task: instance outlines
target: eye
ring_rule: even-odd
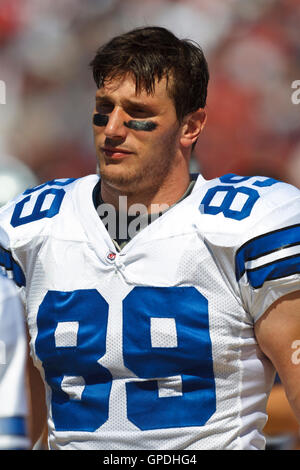
[[[129,111],[129,115],[133,117],[141,117],[139,118],[145,117],[146,114],[144,110],[140,109],[132,109]]]
[[[131,107],[127,109],[127,113],[132,117],[134,118],[138,118],[142,119],[152,117],[153,115],[154,114],[150,112],[149,109],[142,107],[134,106],[136,107]]]
[[[100,102],[96,102],[96,111],[100,114],[108,114],[112,112],[114,107],[112,104],[113,103]]]

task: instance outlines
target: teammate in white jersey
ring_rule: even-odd
[[[27,424],[28,415],[26,387],[25,382],[26,352],[26,346],[23,310],[20,299],[13,282],[0,274],[0,450],[25,450],[29,449],[29,440]]]
[[[300,191],[294,187],[267,177],[251,177],[229,174],[210,181],[189,176],[190,154],[206,122],[207,65],[201,49],[193,43],[180,40],[166,29],[149,27],[135,30],[114,39],[100,48],[91,64],[97,87],[93,127],[100,176],[92,175],[79,179],[55,180],[27,191],[4,208],[0,215],[1,264],[12,274],[24,297],[31,341],[31,354],[45,382],[50,449],[147,449],[151,450],[240,449],[264,449],[265,441],[262,430],[266,421],[266,403],[277,369],[296,415],[300,418],[300,373],[298,355],[300,336]]]
[[[5,449],[9,450],[18,449],[22,450],[30,448],[28,417],[28,399],[26,385],[26,362],[27,350],[23,308],[15,284],[3,276],[0,261],[0,450]],[[1,155],[0,162],[0,207],[28,187],[38,184],[38,180],[26,166],[10,155]]]

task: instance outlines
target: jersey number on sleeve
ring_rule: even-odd
[[[244,177],[233,174],[228,174],[219,178],[222,183],[227,183],[227,185],[218,185],[209,189],[200,204],[200,211],[208,214],[215,215],[221,213],[227,218],[238,220],[242,220],[246,218],[250,215],[254,205],[260,196],[257,190],[249,186],[235,186],[235,184],[247,181],[252,178],[256,179],[251,185],[261,188],[271,186],[276,183],[278,183],[278,181],[272,178],[264,178],[257,180],[256,177],[252,177],[246,176]]]
[[[65,190],[61,187],[68,185],[75,179],[71,178],[64,181],[60,180],[54,180],[43,184],[34,188],[26,190],[23,194],[27,196],[17,203],[14,210],[11,221],[11,225],[15,227],[29,223],[46,217],[51,218],[55,216],[59,212],[61,204],[65,195]],[[48,186],[51,188],[48,188],[39,193],[31,208],[28,211],[27,207],[28,203],[32,203],[32,194],[41,189]],[[24,212],[29,212],[25,216]]]

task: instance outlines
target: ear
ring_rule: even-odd
[[[203,108],[200,108],[194,112],[187,115],[184,119],[182,127],[182,133],[180,138],[180,142],[183,147],[190,147],[195,142],[196,142],[205,125],[207,117],[206,112]]]

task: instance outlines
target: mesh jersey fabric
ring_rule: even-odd
[[[99,177],[93,175],[76,180],[56,180],[24,194],[0,211],[0,241],[3,252],[1,264],[16,276],[25,302],[31,341],[31,355],[45,380],[48,406],[49,445],[51,449],[173,449],[263,449],[265,442],[262,430],[266,421],[265,405],[274,379],[274,368],[258,347],[254,334],[254,323],[276,299],[289,292],[299,290],[299,257],[294,250],[299,232],[299,190],[289,185],[259,177],[246,178],[230,175],[209,182],[199,177],[191,194],[140,232],[118,253],[94,207],[92,194]]]

